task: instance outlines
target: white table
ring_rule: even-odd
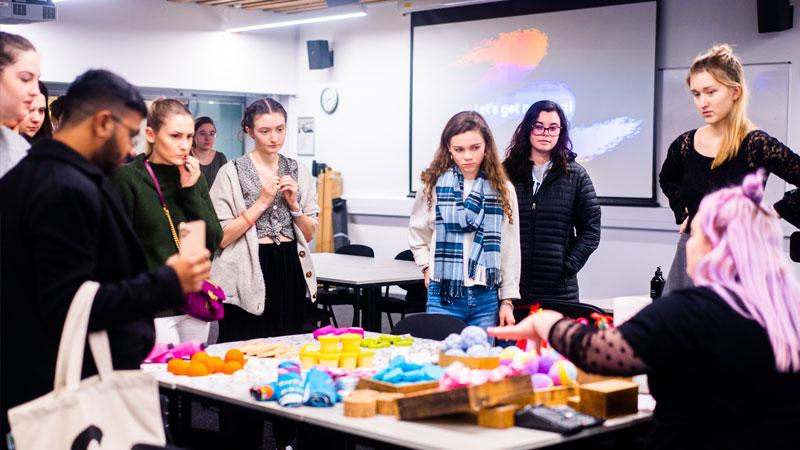
[[[380,314],[375,305],[376,299],[370,288],[378,288],[405,283],[423,281],[424,276],[414,262],[408,261],[337,254],[333,253],[313,253],[312,258],[317,276],[318,282],[326,283],[338,286],[353,288],[355,292],[355,303],[357,308],[363,291],[366,295],[365,309],[362,315],[362,325],[366,330],[375,331],[380,331]]]
[[[517,427],[502,430],[479,427],[464,417],[455,416],[417,421],[402,421],[392,416],[377,416],[370,418],[351,418],[343,416],[343,408],[341,403],[332,408],[316,408],[312,407],[284,408],[273,402],[259,402],[250,397],[247,383],[237,382],[230,376],[218,375],[194,378],[169,374],[163,365],[144,365],[143,369],[157,378],[163,391],[172,397],[171,402],[177,402],[178,398],[192,398],[213,401],[264,416],[287,419],[297,424],[299,435],[318,429],[331,430],[346,437],[349,441],[363,443],[378,448],[387,446],[418,449],[457,450],[476,448],[491,450],[506,450],[540,448],[606,433],[618,432],[650,420],[651,412],[641,411],[637,414],[609,420],[604,425],[585,430],[573,436],[564,437],[559,434]],[[416,339],[412,349],[436,355],[439,343],[423,339]],[[276,338],[275,340],[297,346],[313,340],[310,334]],[[207,353],[214,355],[223,355],[229,348],[236,347],[238,343],[227,343],[210,346]],[[378,350],[376,354],[376,365],[385,364],[395,350],[390,348]],[[640,409],[650,396],[640,396]]]

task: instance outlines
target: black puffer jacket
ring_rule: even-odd
[[[584,265],[591,254],[599,245],[601,229],[601,210],[590,177],[583,167],[574,161],[568,162],[568,173],[556,165],[552,167],[535,196],[532,195],[533,181],[531,172],[532,163],[528,160],[527,178],[513,181],[518,199],[520,218],[521,271],[520,290],[523,305],[543,300],[579,301],[579,294],[576,274]]]

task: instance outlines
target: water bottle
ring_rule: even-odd
[[[654,300],[660,297],[662,294],[665,283],[660,266],[658,266],[654,276],[650,282],[650,297]]]

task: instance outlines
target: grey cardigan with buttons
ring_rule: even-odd
[[[265,284],[259,260],[258,239],[255,227],[250,227],[243,236],[223,249],[219,250],[212,263],[211,280],[223,288],[227,297],[226,302],[237,306],[254,315],[263,315],[265,306]],[[210,197],[223,230],[247,208],[245,202],[234,161],[230,161],[221,168],[210,191]],[[320,211],[317,202],[316,184],[307,168],[298,161],[298,183],[300,194],[300,202],[303,212],[317,224],[317,217]],[[316,299],[317,282],[309,245],[300,229],[294,224],[295,237],[297,242],[298,253],[309,295],[313,303]]]

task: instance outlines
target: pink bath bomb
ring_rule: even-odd
[[[553,387],[553,380],[547,375],[541,373],[537,373],[532,375],[531,380],[532,378],[532,383],[534,390],[538,390]]]

